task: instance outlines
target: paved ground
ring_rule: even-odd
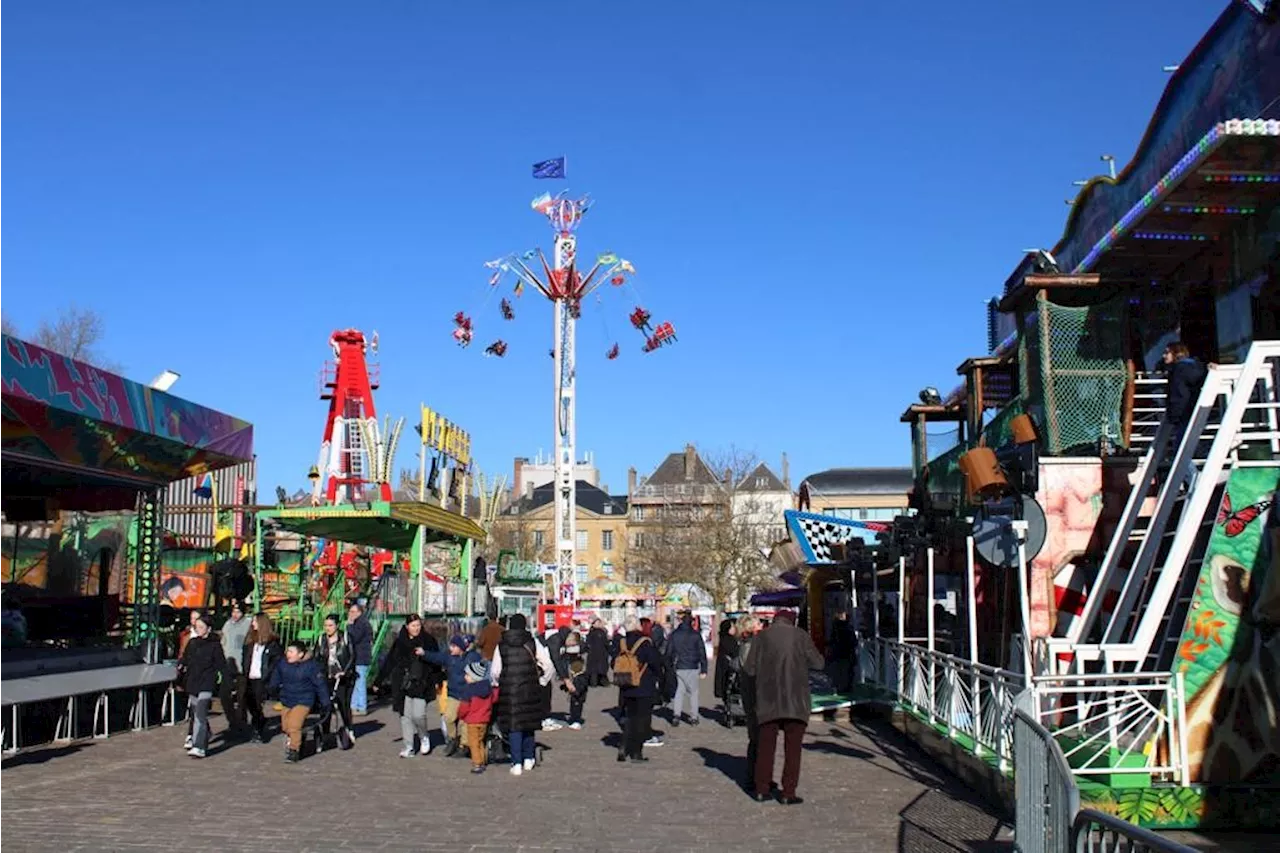
[[[744,774],[745,734],[710,722],[667,732],[665,747],[649,749],[646,766],[615,762],[616,726],[607,712],[616,691],[601,688],[589,696],[587,728],[542,733],[546,764],[518,779],[496,765],[480,777],[468,774],[468,762],[438,756],[399,760],[399,726],[389,709],[378,709],[360,723],[361,737],[350,752],[326,752],[295,765],[283,764],[280,737],[265,745],[215,743],[208,759],[191,760],[179,748],[186,728],[162,728],[103,741],[27,753],[4,762],[2,843],[9,851],[152,850],[214,851],[433,850],[448,851],[637,851],[910,851],[1011,851],[1008,835],[989,811],[882,722],[812,722],[806,742],[800,793],[807,802],[797,806],[755,803],[737,783]]]

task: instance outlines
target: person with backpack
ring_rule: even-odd
[[[510,738],[511,774],[517,776],[535,767],[535,733],[541,729],[545,711],[544,697],[548,695],[555,670],[546,647],[539,643],[527,629],[526,616],[518,613],[510,616],[508,629],[504,632],[493,659],[490,672],[491,682],[498,686],[498,696],[494,708],[494,721]]]
[[[619,640],[617,657],[614,662],[614,680],[620,691],[623,705],[622,710],[624,717],[622,742],[617,755],[617,761],[644,762],[643,747],[651,735],[652,714],[654,703],[658,695],[658,672],[661,662],[661,657],[651,639],[643,635],[639,621],[632,616],[626,620],[626,635]]]
[[[403,758],[430,754],[431,745],[427,716],[427,707],[437,685],[439,670],[429,662],[428,655],[436,652],[438,647],[434,638],[424,630],[421,616],[410,614],[393,644],[387,662],[391,685],[393,710],[399,715],[403,745],[399,755]]]

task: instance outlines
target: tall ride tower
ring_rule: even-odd
[[[392,500],[392,491],[388,478],[379,470],[384,448],[369,445],[371,440],[381,444],[372,392],[379,387],[377,365],[369,366],[366,362],[366,351],[376,352],[377,334],[369,344],[359,330],[349,329],[333,332],[329,340],[335,359],[325,364],[321,374],[321,397],[330,403],[317,465],[312,472],[313,488],[312,503],[316,505],[346,503],[362,500]]]

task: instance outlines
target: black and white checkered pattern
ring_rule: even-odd
[[[815,517],[797,516],[797,523],[813,555],[812,560],[816,563],[828,563],[833,561],[831,549],[834,544],[842,544],[853,538],[859,538],[860,529],[833,519],[829,520]]]

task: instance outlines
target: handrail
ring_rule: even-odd
[[[1165,838],[1151,831],[1127,822],[1106,813],[1087,808],[1076,811],[1071,830],[1071,849],[1079,853],[1177,853],[1197,853],[1196,849]]]

